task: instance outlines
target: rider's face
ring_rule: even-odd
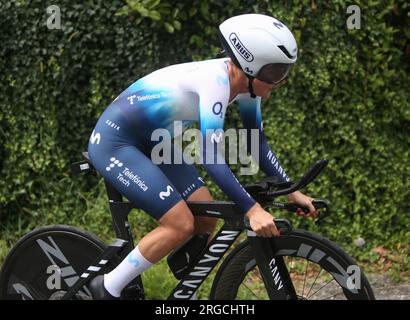
[[[270,84],[262,81],[255,78],[253,81],[253,87],[255,95],[259,96],[263,98],[268,98],[270,95],[273,89],[275,89],[287,83],[287,78],[276,84]]]

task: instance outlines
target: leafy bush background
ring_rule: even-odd
[[[39,225],[56,223],[76,225],[96,233],[106,241],[113,236],[102,182],[92,177],[73,178],[69,171],[69,163],[79,160],[98,116],[119,93],[141,76],[166,65],[215,57],[220,50],[216,29],[220,22],[235,14],[257,12],[275,15],[294,31],[300,48],[298,61],[292,72],[289,85],[273,93],[263,108],[266,133],[289,175],[296,179],[316,160],[327,157],[330,161],[328,168],[318,181],[305,191],[309,195],[330,200],[334,213],[320,229],[308,221],[297,222],[302,226],[321,233],[339,243],[358,259],[368,259],[372,262],[380,261],[373,248],[382,246],[405,257],[399,264],[409,269],[410,158],[409,57],[410,50],[409,5],[407,1],[334,1],[330,2],[302,1],[209,1],[201,0],[174,2],[165,0],[93,1],[0,1],[0,263],[18,238]],[[140,211],[131,217],[135,233],[139,237],[155,226],[155,221]],[[361,7],[361,30],[346,29],[347,6],[355,3]],[[62,30],[49,30],[46,26],[48,15],[45,9],[53,3],[61,8]],[[227,127],[240,125],[237,109],[232,106],[228,115]],[[224,197],[208,178],[208,184],[216,198]],[[355,247],[353,241],[362,236],[367,243],[362,247]],[[255,177],[239,177],[243,183],[255,181]]]

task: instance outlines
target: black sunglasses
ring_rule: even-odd
[[[275,63],[271,64],[268,64],[262,67],[258,73],[256,77],[259,80],[265,82],[269,84],[278,84],[282,82],[282,81],[286,79],[292,66],[292,64]]]

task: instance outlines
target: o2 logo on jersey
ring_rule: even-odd
[[[219,115],[221,119],[223,116],[222,108],[222,104],[221,102],[217,102],[213,105],[212,110],[215,115]]]

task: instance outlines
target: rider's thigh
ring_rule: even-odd
[[[132,145],[117,145],[104,139],[98,146],[90,144],[89,149],[90,160],[98,172],[115,188],[128,199],[137,207],[145,211],[158,220],[175,205],[183,199],[174,185],[169,180],[165,174],[142,152],[136,147]]]
[[[200,175],[194,164],[189,164],[184,161],[183,157],[178,159],[175,156],[175,152],[182,154],[181,150],[177,145],[172,144],[170,149],[171,151],[171,163],[163,163],[157,164],[158,166],[175,186],[185,201],[189,198],[200,189],[206,185],[203,179]]]
[[[203,179],[196,168],[193,164],[187,164],[182,157],[182,162],[176,163],[174,155],[175,155],[175,151],[180,152],[178,147],[173,144],[171,149],[172,153],[172,164],[158,164],[158,166],[175,186],[179,192],[186,201],[214,201]],[[194,216],[194,234],[212,233],[217,225],[217,218],[198,216]]]

